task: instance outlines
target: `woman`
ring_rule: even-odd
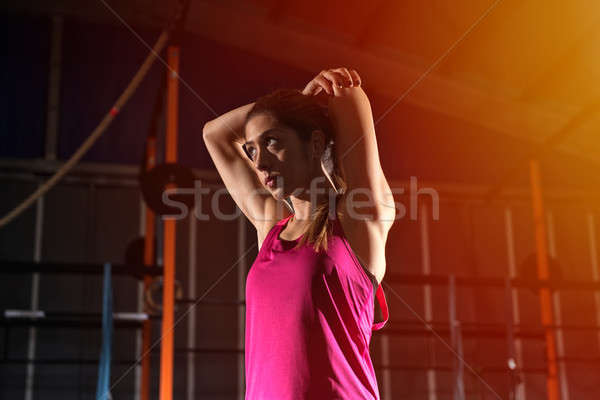
[[[380,165],[370,104],[355,70],[337,68],[320,72],[302,91],[281,89],[223,115],[205,125],[203,135],[208,150],[227,188],[235,201],[257,230],[259,253],[248,274],[246,285],[246,399],[379,399],[377,382],[369,353],[371,331],[382,328],[388,319],[387,307],[381,282],[385,273],[385,245],[388,232],[395,218],[395,210],[390,188]],[[375,323],[375,298],[382,310],[382,320]]]

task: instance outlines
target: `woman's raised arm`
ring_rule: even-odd
[[[245,154],[242,146],[245,141],[243,127],[246,115],[255,103],[251,103],[232,110],[205,124],[203,130],[203,139],[210,155],[227,189],[237,205],[257,229],[259,246],[267,232],[277,221],[279,217],[287,215],[284,205],[279,202],[264,188],[257,175],[251,162]]]
[[[335,132],[336,154],[338,162],[344,174],[348,191],[355,189],[367,190],[370,194],[373,205],[370,210],[374,220],[382,222],[381,226],[386,233],[393,223],[396,214],[393,196],[389,185],[384,175],[380,161],[371,107],[368,97],[361,87],[361,78],[355,70],[344,68],[337,68],[322,71],[304,88],[304,93],[308,95],[319,95],[323,92],[327,93],[329,115]]]

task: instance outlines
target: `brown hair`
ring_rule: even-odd
[[[331,212],[337,212],[337,200],[347,189],[335,152],[334,131],[326,107],[321,106],[313,96],[303,95],[298,89],[278,89],[259,98],[246,116],[244,124],[244,130],[249,120],[254,116],[268,114],[272,116],[280,123],[294,130],[297,134],[300,140],[308,143],[314,130],[319,130],[324,132],[326,147],[321,160],[337,191],[334,202],[330,194],[324,202],[315,206],[311,216],[311,221],[306,233],[295,247],[299,247],[307,242],[313,245],[315,251],[327,250],[328,238],[331,234],[331,225],[329,220],[335,217]]]

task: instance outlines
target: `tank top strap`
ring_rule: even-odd
[[[275,224],[280,227],[284,225],[288,222],[288,220],[292,218],[294,214],[291,214],[287,217],[282,219]]]
[[[278,237],[279,234],[282,229],[282,228],[293,215],[294,214],[282,219],[275,224],[270,230],[265,238],[261,247],[259,251],[263,250],[263,248],[265,249],[269,249],[272,245],[272,243],[276,237]]]
[[[372,325],[372,330],[375,331],[383,328],[386,324],[389,318],[389,312],[382,284],[380,283],[377,289],[376,295],[376,299],[378,302],[382,311],[382,321],[377,322]]]

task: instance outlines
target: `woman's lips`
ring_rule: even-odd
[[[266,186],[271,187],[273,187],[275,183],[275,178],[273,177],[268,177],[265,182]]]

